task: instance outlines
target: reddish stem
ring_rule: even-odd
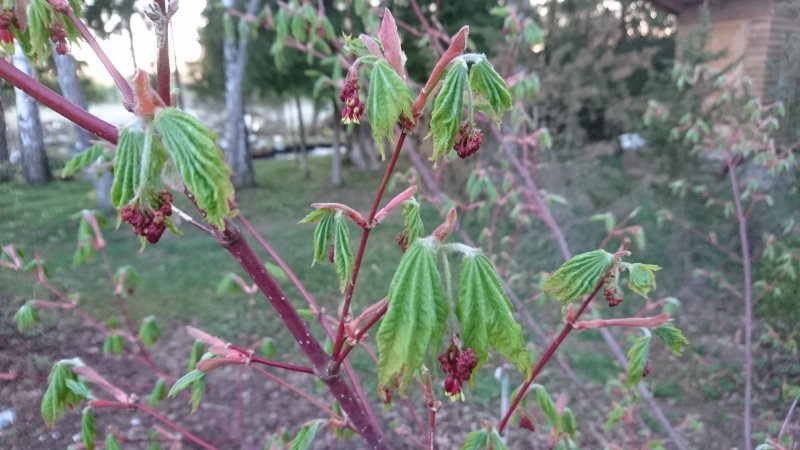
[[[157,88],[159,95],[166,106],[170,106],[171,102],[171,95],[170,78],[171,76],[169,58],[169,45],[168,32],[170,19],[166,6],[165,0],[155,0],[161,12],[165,17],[164,24],[164,29],[158,31],[163,33],[162,37],[159,41],[158,57],[157,62]]]
[[[290,371],[298,372],[303,373],[314,374],[314,371],[310,368],[274,361],[254,355],[251,357],[251,361],[255,363],[278,368]]]
[[[359,342],[369,329],[377,323],[388,310],[388,302],[386,302],[376,314],[367,322],[363,328],[358,331],[354,337],[355,342]],[[332,369],[334,371],[338,370],[339,365],[344,361],[349,353],[356,345],[348,345],[340,354]]]
[[[574,328],[571,322],[568,322],[556,338],[551,343],[545,352],[540,358],[530,375],[512,402],[508,410],[503,417],[498,428],[498,432],[502,434],[511,418],[536,377],[547,363],[553,356],[555,352],[567,336]],[[576,320],[581,316],[604,284],[602,278],[596,285],[594,289],[583,301],[580,308],[574,316]]]
[[[436,409],[429,409],[429,426],[428,430],[429,438],[429,450],[436,450],[435,433],[436,413]]]
[[[118,131],[117,127],[91,114],[85,110],[77,106],[31,77],[21,71],[4,59],[0,58],[0,77],[14,86],[69,120],[110,143],[116,144],[118,139]]]
[[[368,216],[367,221],[368,226],[363,229],[362,235],[354,265],[351,280],[348,285],[334,346],[332,356],[335,362],[332,367],[333,370],[338,369],[340,362],[340,355],[344,341],[344,333],[345,323],[349,314],[350,305],[368,240],[370,235],[372,223],[376,214],[383,194],[390,179],[400,153],[408,131],[404,129],[398,138],[393,152],[384,174],[382,181],[376,192],[371,209]]]
[[[108,57],[87,27],[75,14],[71,7],[65,11],[65,14],[76,28],[78,29],[82,36],[103,64],[119,89],[123,96],[127,105],[133,105],[134,99],[132,88],[126,79],[113,64]]]
[[[124,403],[107,400],[92,400],[90,404],[92,408],[101,409],[105,408],[116,409],[128,409],[132,410],[136,409],[150,416],[183,436],[188,440],[202,448],[212,450],[217,448],[210,443],[193,434],[179,425],[153,410],[146,405],[141,403]]]

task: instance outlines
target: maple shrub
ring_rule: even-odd
[[[77,358],[61,360],[53,366],[40,407],[44,420],[51,426],[70,409],[82,406],[81,447],[91,449],[99,445],[94,412],[103,409],[138,410],[163,426],[151,436],[155,446],[164,439],[179,440],[207,449],[217,445],[158,412],[160,403],[188,393],[192,413],[201,403],[208,373],[225,365],[246,365],[274,380],[281,379],[260,366],[305,374],[322,382],[336,399],[333,408],[318,404],[327,417],[303,424],[295,436],[274,435],[265,448],[309,448],[318,430],[327,425],[342,439],[358,433],[370,448],[385,449],[392,445],[347,357],[377,325],[377,381],[381,400],[390,404],[394,393],[404,397],[410,388],[422,390],[429,413],[427,434],[411,441],[434,449],[437,411],[448,406],[436,398],[465,399],[464,391],[493,353],[509,362],[525,378],[502,417],[465,436],[463,449],[503,448],[510,419],[520,416],[522,399],[530,392],[550,428],[552,448],[576,448],[577,422],[570,409],[555,403],[544,387],[533,382],[571,331],[634,326],[642,331],[628,351],[627,387],[634,388],[649,371],[648,356],[653,335],[679,355],[687,341],[665,313],[650,317],[580,320],[600,292],[610,308],[622,302],[622,285],[644,297],[656,286],[656,265],[631,262],[628,239],[615,251],[596,250],[571,257],[546,280],[543,291],[562,306],[564,326],[534,364],[501,277],[481,249],[450,239],[458,218],[454,208],[432,232],[422,222],[416,185],[381,203],[407,136],[425,120],[433,143],[432,164],[458,163],[484,146],[484,136],[475,119],[479,114],[498,124],[513,105],[508,86],[484,54],[467,52],[468,26],[455,33],[419,91],[412,92],[396,22],[386,9],[377,36],[345,37],[343,50],[354,58],[341,85],[342,122],[357,125],[366,113],[378,151],[389,159],[367,214],[337,202],[315,203],[300,224],[314,224],[312,258],[314,264],[332,263],[343,298],[337,318],[324,314],[296,276],[236,207],[236,194],[214,132],[190,114],[171,105],[167,39],[160,39],[156,90],[151,88],[150,77],[140,69],[130,84],[110,62],[81,20],[80,2],[61,0],[18,1],[3,11],[0,33],[6,55],[17,42],[29,57],[39,61],[51,52],[68,53],[70,44],[84,39],[106,66],[124,98],[124,107],[136,114],[134,123],[120,129],[85,111],[0,59],[0,77],[94,134],[100,141],[69,161],[64,174],[73,174],[92,165],[113,165],[112,203],[118,211],[117,224],[127,223],[144,247],[157,244],[166,230],[179,234],[174,217],[214,240],[237,261],[254,285],[236,276],[227,277],[222,289],[237,287],[251,296],[262,293],[311,365],[301,366],[273,360],[274,342],[267,338],[254,345],[235,345],[191,326],[186,329],[194,339],[187,373],[176,380],[157,366],[147,352],[162,335],[155,318],[147,316],[137,328],[124,307],[139,277],[127,265],[114,270],[106,258],[101,216],[89,210],[81,214],[75,263],[86,263],[100,253],[126,324],[99,321],[51,283],[39,254],[29,259],[13,245],[3,246],[2,268],[28,273],[55,298],[26,302],[15,315],[20,331],[35,325],[43,309],[72,310],[104,336],[104,354],[130,354],[157,376],[149,394],[122,389]],[[404,226],[396,238],[404,254],[387,288],[389,294],[357,315],[350,307],[370,235],[390,214],[402,214]],[[330,23],[307,4],[300,20],[291,20],[292,33],[314,39],[332,34]],[[154,0],[146,12],[163,38],[178,3]],[[294,284],[309,305],[303,312],[290,300],[276,280],[280,275]],[[236,221],[273,257],[275,264],[259,260]],[[173,195],[187,196],[196,208],[197,218],[173,205]],[[318,321],[329,340],[329,346],[313,334],[309,320]],[[105,448],[118,448],[121,436],[110,430],[104,439]],[[361,239],[354,249],[351,229],[361,230]],[[301,399],[316,402],[311,396],[288,385]],[[165,426],[178,434],[164,434]]]

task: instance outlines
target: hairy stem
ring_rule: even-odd
[[[730,181],[734,203],[741,249],[741,259],[743,270],[744,284],[743,288],[744,312],[744,368],[745,380],[744,393],[743,434],[745,450],[752,450],[752,424],[751,413],[752,391],[752,331],[753,327],[752,308],[752,269],[750,257],[749,239],[747,232],[747,219],[742,206],[740,190],[736,169],[736,165],[732,162],[733,158],[729,154],[728,167],[728,177]]]
[[[164,19],[162,23],[156,23],[159,48],[158,48],[157,71],[157,90],[159,95],[166,106],[170,106],[171,102],[170,89],[171,91],[170,80],[171,76],[169,58],[169,43],[168,34],[170,18],[167,9],[165,0],[154,0],[163,15]],[[158,29],[158,27],[163,27],[163,29]]]

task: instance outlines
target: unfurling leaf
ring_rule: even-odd
[[[23,332],[39,323],[39,315],[32,301],[28,301],[21,306],[15,315],[16,324],[19,331]]]
[[[570,408],[565,408],[561,416],[561,422],[563,431],[569,435],[574,439],[576,436],[577,430],[577,426],[575,417]]]
[[[108,433],[106,436],[105,443],[105,450],[121,450],[119,444],[116,439],[112,433]]]
[[[534,399],[542,414],[555,429],[559,431],[562,431],[561,417],[558,412],[555,404],[545,387],[539,384],[535,384],[530,388],[534,395]]]
[[[152,408],[156,407],[159,403],[167,398],[166,383],[163,378],[159,378],[154,387],[149,397],[148,404]]]
[[[660,266],[648,264],[637,263],[626,265],[629,272],[629,282],[628,287],[633,291],[646,298],[649,292],[656,288],[656,280],[654,272],[660,270]]]
[[[311,448],[315,437],[320,428],[327,424],[328,421],[323,419],[315,419],[304,424],[300,429],[295,437],[291,440],[290,450],[307,450]]]
[[[205,374],[196,369],[193,369],[175,382],[169,391],[167,395],[170,399],[178,393],[183,390],[195,384],[200,380],[205,378]]]
[[[138,335],[145,347],[151,347],[161,336],[161,331],[156,321],[155,317],[151,315],[143,319]]]
[[[461,335],[464,346],[474,349],[478,360],[476,370],[487,360],[489,346],[509,360],[521,372],[527,376],[531,369],[531,360],[523,338],[521,328],[513,316],[511,303],[504,289],[503,283],[486,256],[477,252],[465,255],[461,267],[456,314],[462,326]]]
[[[651,339],[651,335],[648,331],[646,334],[636,340],[627,353],[628,364],[627,379],[627,383],[628,388],[635,388],[642,379],[649,356],[649,348]]]
[[[196,380],[193,384],[190,403],[191,403],[191,414],[194,414],[198,409],[203,397],[205,390],[206,381],[207,379],[204,373],[200,378]]]
[[[603,250],[596,250],[575,256],[563,264],[544,284],[544,289],[546,293],[553,296],[563,305],[579,299],[592,291],[613,261],[613,255]]]
[[[63,360],[55,363],[48,377],[48,386],[42,399],[40,407],[41,414],[48,426],[53,427],[57,421],[62,417],[67,407],[71,408],[77,406],[82,398],[67,387],[67,381],[72,380],[77,382],[77,375],[72,371],[71,367],[81,362],[75,359],[71,360]]]
[[[89,399],[94,398],[90,390],[87,385],[82,382],[71,379],[66,379],[66,385],[68,389],[79,397],[85,399]]]
[[[377,335],[379,358],[378,365],[379,387],[393,387],[393,380],[399,376],[401,380],[401,392],[405,392],[414,371],[418,369],[423,363],[425,355],[433,337],[440,336],[446,319],[448,307],[444,297],[442,282],[435,261],[436,250],[432,239],[419,239],[409,247],[401,260],[390,285],[388,299],[388,311],[383,319]]]
[[[688,341],[681,331],[671,321],[661,326],[651,330],[659,338],[660,338],[675,355],[679,355],[683,353],[684,347]]]
[[[502,439],[495,429],[489,430],[485,429],[470,431],[461,450],[506,450],[507,448]]]
[[[418,238],[423,236],[425,232],[423,223],[420,214],[420,204],[413,198],[408,201],[404,202],[402,208],[402,212],[404,224],[404,230],[406,242],[410,245],[414,243]]]
[[[409,89],[403,80],[386,60],[379,60],[373,65],[366,108],[374,140],[382,158],[385,158],[383,138],[385,137],[392,141],[395,127],[401,116],[411,118],[412,99]]]
[[[124,343],[123,338],[121,335],[114,333],[107,335],[104,340],[103,347],[103,353],[105,357],[111,354],[122,355],[124,352]]]
[[[329,244],[333,236],[336,211],[329,209],[319,209],[314,211],[304,218],[300,223],[312,222],[317,221],[318,223],[315,229],[313,237],[313,253],[312,266],[317,263],[325,263],[328,259]]]
[[[216,135],[196,119],[188,114],[174,108],[163,108],[156,114],[154,123],[168,152],[171,156],[187,188],[195,198],[199,208],[206,212],[208,222],[217,229],[224,228],[223,219],[231,214],[230,203],[234,197],[234,189],[230,181],[231,170],[225,162],[216,144]]]
[[[272,359],[275,354],[275,340],[269,337],[262,338],[262,343],[260,351],[261,356],[268,359]]]
[[[354,266],[354,258],[348,225],[343,213],[337,211],[334,221],[333,239],[334,253],[334,264],[336,272],[340,282],[340,289],[343,293],[350,282]]]
[[[447,155],[454,145],[457,134],[461,126],[463,111],[463,97],[468,75],[468,69],[465,63],[459,60],[452,63],[448,69],[441,88],[435,100],[431,120],[431,133],[433,141],[433,153],[430,160],[437,162]]]
[[[473,64],[469,70],[470,85],[471,89],[481,95],[488,103],[491,108],[491,115],[494,121],[499,122],[505,112],[511,109],[512,105],[512,99],[505,81],[495,70],[491,63],[484,57]]]
[[[118,143],[114,159],[114,177],[111,192],[111,201],[113,206],[118,209],[129,203],[136,195],[140,188],[141,178],[142,157],[145,143],[145,133],[128,127],[120,130]]]
[[[104,146],[98,143],[91,146],[85,150],[73,156],[67,163],[62,171],[61,177],[68,177],[73,175],[79,171],[88,167],[97,161],[104,152]]]
[[[94,418],[89,407],[85,407],[82,412],[81,431],[81,439],[84,446],[87,450],[94,450],[95,426]]]

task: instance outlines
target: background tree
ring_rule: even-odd
[[[132,18],[139,13],[135,7],[135,0],[90,0],[85,3],[83,14],[88,25],[93,29],[97,36],[104,39],[111,35],[125,32],[129,39],[129,47],[134,67],[138,66],[134,49],[134,36],[132,31],[131,22]]]
[[[35,100],[19,89],[15,89],[16,99],[16,105],[20,142],[21,160],[24,178],[28,184],[43,184],[51,181],[52,177],[45,148],[40,120],[38,104]],[[13,63],[17,68],[30,76],[34,77],[34,70],[18,43],[15,43],[15,53],[13,57]]]

